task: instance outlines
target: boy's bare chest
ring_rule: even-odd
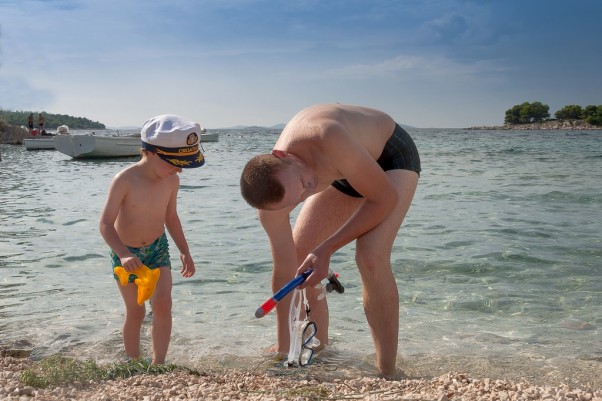
[[[164,214],[171,196],[171,192],[169,186],[159,185],[154,186],[148,186],[144,188],[131,189],[125,199],[125,203],[124,205],[130,212],[138,214],[142,213],[151,216],[158,214]]]

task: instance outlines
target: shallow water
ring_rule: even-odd
[[[392,260],[400,295],[399,366],[406,371],[427,375],[457,367],[481,373],[520,374],[530,378],[559,375],[602,378],[602,131],[476,131],[427,129],[411,131],[421,154],[423,170],[414,202],[395,243]],[[111,274],[107,248],[96,228],[111,176],[138,158],[106,160],[73,160],[55,151],[26,151],[23,146],[0,145],[0,346],[29,347],[36,358],[60,351],[107,362],[121,358],[122,303]],[[198,271],[191,280],[180,277],[178,260],[174,257],[174,326],[168,361],[196,366],[264,366],[276,374],[286,374],[262,352],[275,341],[275,314],[256,320],[254,312],[270,295],[271,260],[267,241],[254,213],[239,196],[238,178],[243,165],[254,154],[269,151],[278,134],[275,130],[222,130],[219,143],[205,143],[206,166],[182,173],[178,204],[179,212]],[[362,308],[361,287],[351,244],[334,255],[331,263],[346,288],[345,294],[329,294],[331,348],[312,369],[316,374],[374,374],[373,346]],[[144,347],[149,348],[148,335],[144,335]]]

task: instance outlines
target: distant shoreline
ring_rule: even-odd
[[[594,126],[584,120],[565,120],[561,121],[557,120],[549,121],[523,124],[506,124],[499,126],[478,126],[466,128],[470,130],[602,130],[602,126]]]

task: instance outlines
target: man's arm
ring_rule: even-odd
[[[268,237],[274,266],[274,271],[275,275],[281,275],[289,281],[297,266],[297,258],[290,220],[290,213],[291,209],[283,209],[281,210],[258,210],[259,219]]]
[[[334,252],[380,224],[394,209],[398,201],[398,194],[393,184],[369,152],[359,143],[340,128],[332,128],[322,146],[322,150],[332,164],[340,173],[363,197],[364,201],[360,207],[345,224],[310,253],[298,269],[297,275],[309,268],[313,268],[314,272],[301,287],[307,287],[315,285],[327,276],[330,258]]]
[[[293,209],[284,209],[275,211],[267,210],[258,210],[259,219],[268,236],[273,262],[272,285],[272,293],[275,293],[293,278],[298,264],[295,246],[290,221],[290,211]],[[289,314],[289,303],[286,299],[277,304],[276,308],[277,326],[277,337],[276,352],[287,352],[289,336],[288,318]]]

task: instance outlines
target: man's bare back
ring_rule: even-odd
[[[344,140],[353,140],[366,149],[373,159],[377,159],[395,127],[395,121],[388,115],[378,110],[358,106],[335,104],[323,104],[309,107],[297,113],[286,126],[273,148],[294,154],[310,164],[320,178],[320,188],[326,188],[333,180],[343,178],[339,170],[333,168],[333,153],[326,148],[329,144],[335,147]],[[353,156],[347,153],[348,158]]]

